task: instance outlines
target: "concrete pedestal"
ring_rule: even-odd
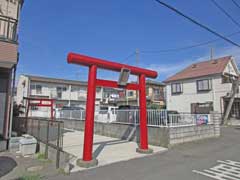
[[[90,161],[85,161],[81,159],[79,159],[77,160],[77,164],[79,167],[88,168],[93,167],[98,165],[98,160],[97,159],[93,159]]]
[[[136,152],[143,154],[152,154],[153,153],[153,149],[147,148],[149,149],[144,149],[138,148],[137,147]]]

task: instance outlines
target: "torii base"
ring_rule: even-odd
[[[85,161],[81,159],[79,159],[77,160],[77,164],[79,167],[88,168],[93,167],[98,165],[98,160],[97,159],[93,159],[90,161]]]
[[[144,149],[138,148],[137,147],[136,152],[143,154],[152,154],[153,153],[153,149],[147,148],[149,149]]]

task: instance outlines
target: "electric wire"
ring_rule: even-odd
[[[215,6],[227,16],[232,22],[240,28],[240,25],[228,12],[222,7],[214,0],[211,0]]]
[[[164,2],[159,0],[155,0],[156,2],[165,7],[169,9],[179,15],[183,17],[193,23],[209,32],[231,44],[240,48],[240,44],[236,43],[233,41],[229,39],[223,35],[219,33],[214,30],[213,30],[207,26],[188,16],[183,13],[175,8],[175,7],[169,5]]]

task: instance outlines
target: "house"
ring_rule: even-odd
[[[165,90],[165,84],[162,83],[157,81],[150,80],[146,80],[146,88],[147,104],[148,106],[155,105],[159,107],[160,108],[164,108],[165,106],[165,93],[164,88]],[[120,105],[131,105],[136,106],[137,104],[137,91],[131,90],[125,90],[125,96],[121,96],[121,98],[116,101],[118,101],[117,104]]]
[[[23,4],[23,0],[0,0],[0,151],[7,148],[6,144],[6,140],[10,138],[11,134],[11,130],[13,99],[13,93],[16,68],[18,61],[19,54],[18,51],[18,29],[20,12]]]
[[[230,98],[232,85],[232,80],[237,78],[239,75],[239,71],[233,56],[227,56],[211,60],[195,63],[187,67],[181,71],[172,76],[168,78],[164,81],[166,83],[167,109],[180,112],[193,113],[208,113],[213,110],[219,113],[223,114]],[[235,98],[232,110],[230,114],[231,117],[240,117],[240,96],[238,92],[235,96]]]
[[[16,103],[19,104],[25,105],[24,97],[41,98],[46,98],[55,99],[55,108],[61,108],[65,106],[72,107],[80,107],[85,109],[87,94],[87,82],[83,81],[79,81],[62,79],[52,78],[39,76],[27,75],[20,75],[17,87],[17,92]],[[103,98],[103,88],[99,87],[96,90],[96,100],[95,104],[96,106],[96,110],[99,109],[100,103]],[[40,114],[39,108],[32,108],[30,112],[32,116],[40,116],[38,115],[46,116],[46,114]]]
[[[117,100],[121,97],[123,97],[124,90],[123,89],[115,88],[103,87],[103,101],[101,103],[103,106],[108,105],[116,106],[117,104]]]

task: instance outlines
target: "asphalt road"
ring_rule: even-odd
[[[72,180],[78,180],[76,179],[86,180],[154,180],[214,180],[214,178],[210,178],[206,176],[198,174],[193,172],[193,170],[203,171],[204,169],[208,169],[219,164],[217,161],[220,160],[231,160],[240,162],[240,127],[226,127],[222,129],[222,134],[220,138],[214,138],[191,143],[188,143],[176,146],[172,148],[167,152],[129,161],[116,163],[106,166],[80,172],[74,173],[69,176],[64,176],[64,175],[51,178],[51,180],[61,180],[65,179]],[[240,179],[239,177],[234,179]]]

